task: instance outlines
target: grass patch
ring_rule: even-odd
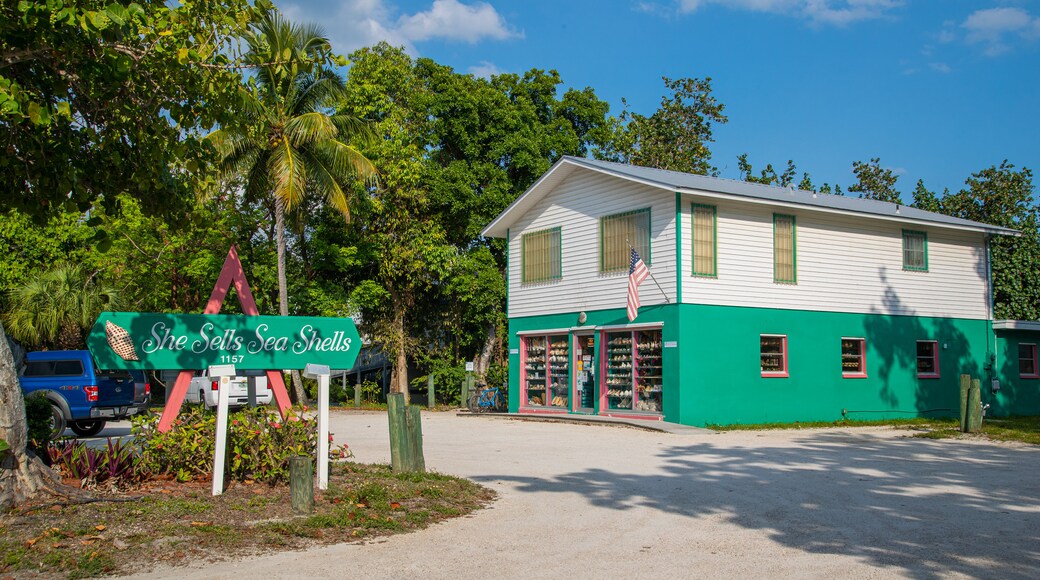
[[[495,493],[470,481],[436,473],[395,474],[388,465],[344,463],[335,465],[327,492],[316,492],[314,514],[303,516],[292,513],[288,486],[235,483],[222,496],[210,496],[210,481],[179,483],[172,480],[153,480],[131,494],[143,496],[138,501],[61,506],[42,506],[37,511],[21,505],[19,511],[0,515],[0,577],[29,575],[35,578],[84,578],[115,574],[139,573],[160,562],[175,565],[245,556],[276,547],[288,550],[357,540],[420,529],[477,510],[493,499]]]
[[[1040,446],[1040,416],[1013,416],[1000,418],[986,418],[983,422],[981,434],[977,435],[961,433],[956,423],[949,427],[936,429],[932,431],[915,435],[917,437],[936,439],[963,437],[976,437],[980,435],[985,438],[997,441],[1013,441]]]

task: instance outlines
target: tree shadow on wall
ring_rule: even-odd
[[[882,298],[882,311],[872,307],[871,313],[877,315],[868,318],[865,328],[868,345],[881,361],[878,372],[882,385],[879,397],[894,411],[910,411],[905,408],[910,402],[900,400],[898,385],[907,381],[917,381],[912,409],[920,414],[959,414],[959,374],[967,374],[980,379],[981,369],[976,358],[972,356],[967,336],[950,319],[931,319],[923,321],[903,301],[888,280],[886,268],[880,267],[879,276],[885,288]],[[918,340],[933,340],[938,342],[939,378],[917,378],[918,359],[917,344]]]
[[[1038,455],[1037,449],[973,445],[968,443],[901,438],[887,439],[864,433],[836,431],[815,434],[795,445],[725,447],[712,443],[669,446],[658,453],[660,467],[644,473],[602,468],[587,468],[547,478],[488,474],[477,481],[513,481],[521,493],[569,494],[598,508],[616,510],[657,510],[665,517],[690,517],[689,530],[701,530],[699,522],[719,521],[760,532],[771,540],[806,553],[852,557],[875,567],[895,568],[913,578],[941,578],[957,574],[970,577],[1035,578],[1040,570],[1040,487],[1031,484]]]

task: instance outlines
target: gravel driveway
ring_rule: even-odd
[[[1022,445],[1000,445],[976,441],[907,439],[908,431],[873,428],[757,432],[668,434],[611,426],[538,422],[422,413],[427,467],[471,478],[496,490],[501,496],[489,509],[418,532],[356,545],[343,545],[188,568],[162,569],[147,576],[167,578],[547,578],[678,577],[1037,578],[1040,572],[1040,449]],[[388,429],[384,413],[333,412],[331,423],[337,443],[348,442],[361,462],[389,462]]]

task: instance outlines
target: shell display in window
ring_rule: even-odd
[[[138,361],[139,359],[128,331],[110,321],[106,321],[105,326],[105,330],[108,343],[114,352],[124,360],[131,361]]]

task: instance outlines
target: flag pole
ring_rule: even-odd
[[[666,300],[666,303],[671,304],[670,299],[667,293],[663,289],[652,272],[648,266],[647,271],[649,275],[659,289]],[[631,244],[629,240],[626,237],[626,243],[631,250],[635,249]]]

